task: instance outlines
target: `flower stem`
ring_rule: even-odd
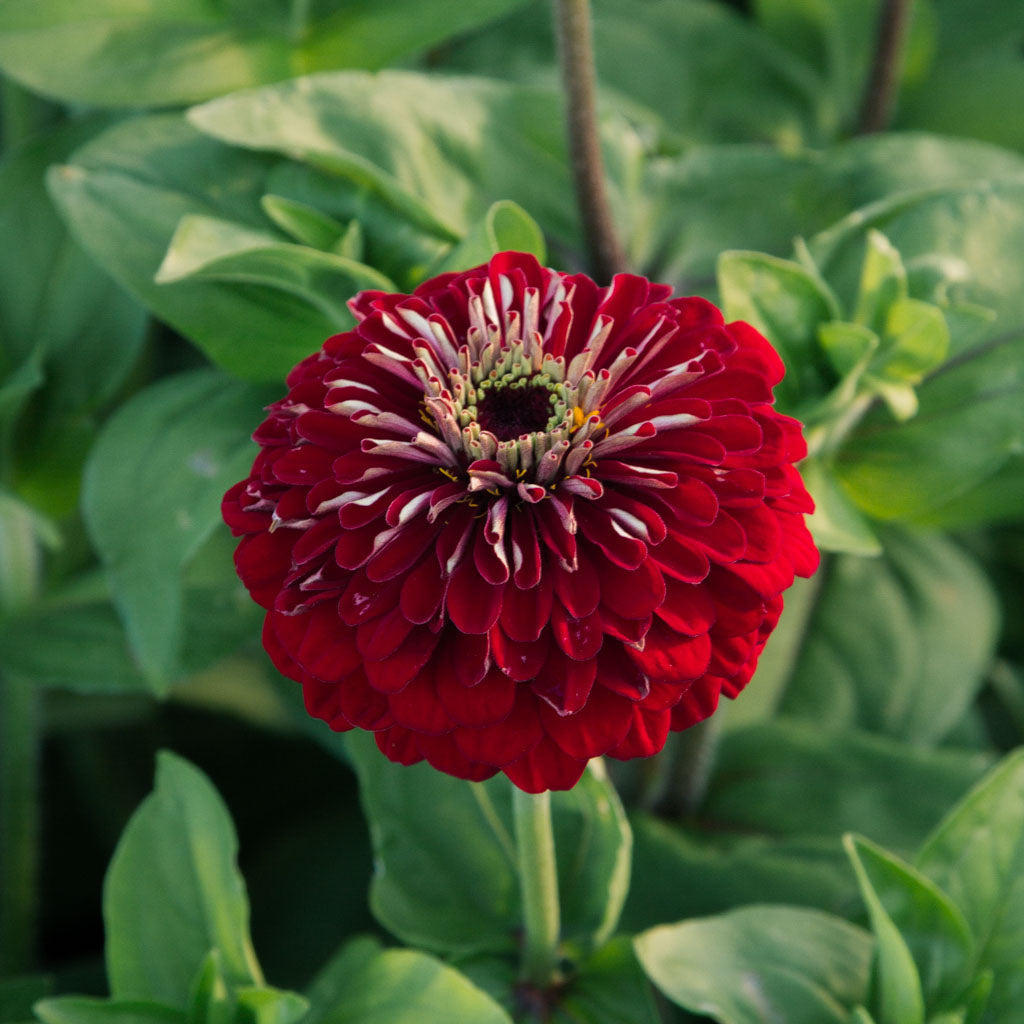
[[[35,949],[39,807],[39,725],[36,687],[24,679],[6,677],[0,681],[0,975],[23,973],[32,969]]]
[[[596,80],[589,0],[556,0],[556,27],[561,68],[567,99],[567,127],[573,179],[586,240],[591,257],[594,277],[604,284],[626,267],[624,252],[612,219],[607,195],[596,113]]]
[[[522,956],[522,981],[541,990],[548,988],[556,980],[559,960],[558,947],[560,928],[558,886],[549,792],[532,795],[515,788],[513,792],[514,815],[519,874],[525,926]]]
[[[888,125],[895,96],[897,83],[902,65],[912,0],[883,0],[879,17],[874,58],[861,106],[857,134],[869,134],[885,130]]]
[[[659,791],[651,795],[650,801],[656,813],[667,818],[684,817],[694,812],[703,800],[711,775],[720,734],[720,715],[714,715],[679,733],[671,734],[662,755],[665,767]]]

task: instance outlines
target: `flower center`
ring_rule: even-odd
[[[553,412],[553,393],[543,382],[534,378],[521,379],[508,383],[497,381],[485,388],[482,397],[478,398],[476,419],[482,429],[490,432],[500,441],[511,441],[523,435],[548,429]]]

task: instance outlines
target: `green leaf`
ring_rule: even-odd
[[[961,913],[945,894],[924,875],[889,852],[861,837],[846,835],[843,842],[856,871],[863,898],[869,910],[880,943],[884,940],[881,931],[896,929],[901,940],[889,954],[880,945],[878,966],[884,977],[885,972],[897,968],[900,943],[916,966],[914,974],[918,991],[928,1008],[952,1004],[955,997],[960,996],[968,979],[974,942],[970,930]],[[897,1021],[904,1019],[889,1009],[889,1014]]]
[[[840,918],[811,909],[756,904],[715,917],[659,926],[635,937],[636,952],[650,979],[672,1000],[689,1011],[712,1015],[719,1024],[759,1024],[775,1018],[790,1024],[845,1024],[851,1007],[865,999],[872,942],[869,935]]]
[[[345,743],[359,774],[362,799],[369,821],[378,868],[371,887],[370,904],[380,923],[409,943],[448,953],[511,949],[521,924],[510,785],[503,777],[472,785],[443,774],[424,764],[408,768],[386,761],[370,735],[348,733]],[[564,938],[587,949],[602,943],[613,932],[628,889],[631,835],[617,796],[598,765],[593,765],[573,790],[553,796],[553,813]]]
[[[414,224],[452,242],[460,237],[500,199],[511,199],[532,213],[547,232],[573,241],[578,224],[571,196],[560,107],[556,95],[544,89],[517,87],[483,79],[449,78],[393,71],[372,75],[356,72],[323,74],[218,99],[190,110],[189,121],[201,130],[232,145],[273,151],[296,158],[372,190]]]
[[[907,298],[907,277],[900,253],[882,233],[875,229],[867,232],[865,258],[862,266],[859,290],[854,315],[856,322],[875,332],[881,332],[885,324],[889,307]]]
[[[164,690],[175,677],[182,643],[182,570],[220,522],[220,500],[226,488],[246,474],[253,458],[249,437],[269,396],[251,386],[240,384],[211,369],[166,378],[136,395],[109,420],[93,450],[85,475],[83,508],[90,535],[108,573],[114,600],[126,625],[131,646],[154,690]]]
[[[945,892],[964,914],[977,943],[976,970],[991,969],[994,977],[991,995],[981,1020],[993,1024],[1016,1024],[1024,1019],[1024,750],[1007,755],[947,817],[920,850],[915,866]]]
[[[798,263],[754,252],[729,251],[720,254],[716,278],[726,320],[745,320],[766,336],[779,353],[787,369],[786,378],[774,389],[780,408],[793,411],[800,403],[825,394],[831,375],[822,358],[817,342],[818,325],[839,316],[836,300],[821,281]]]
[[[197,214],[235,221],[242,227],[266,231],[267,220],[260,206],[268,165],[267,159],[218,144],[190,128],[178,114],[140,118],[114,127],[74,153],[71,164],[50,170],[50,189],[76,237],[98,262],[159,317],[197,343],[216,362],[245,379],[281,381],[294,364],[316,349],[334,329],[334,322],[305,301],[274,288],[213,281],[188,281],[160,286],[153,280],[182,217]]]
[[[930,372],[938,368],[945,360],[949,347],[950,334],[943,313],[937,306],[914,299],[903,299],[890,305],[886,311],[884,324],[885,356],[879,374],[888,380],[917,384]]]
[[[181,1010],[156,1002],[132,999],[112,1000],[75,996],[69,996],[42,1000],[34,1005],[34,1012],[42,1024],[185,1024],[185,1015]]]
[[[231,221],[197,215],[186,215],[178,226],[165,257],[155,276],[158,285],[190,280],[234,282],[243,285],[257,285],[281,290],[305,301],[333,324],[335,331],[354,326],[354,319],[345,304],[346,299],[365,289],[397,290],[392,282],[372,268],[341,256],[305,246],[282,242],[271,234],[252,230]]]
[[[361,938],[348,943],[317,976],[309,992],[311,1007],[302,1024],[449,1024],[454,1021],[471,1021],[475,1024],[511,1024],[511,1018],[488,995],[455,969],[422,952],[411,950],[381,950],[377,940]]]
[[[346,232],[345,226],[316,208],[283,196],[268,194],[260,199],[262,209],[273,222],[297,242],[317,249],[333,251]]]
[[[842,555],[830,563],[799,659],[782,704],[785,713],[835,729],[858,727],[905,738],[916,744],[933,744],[942,739],[968,713],[993,656],[999,625],[999,607],[989,581],[973,559],[943,536],[888,529],[879,534],[884,543],[884,556],[872,560]]]
[[[800,470],[804,483],[815,502],[815,512],[806,520],[817,545],[821,550],[868,557],[878,556],[883,550],[881,543],[865,516],[859,511],[839,485],[833,470],[820,459],[809,459],[801,463]]]
[[[232,983],[226,971],[223,953],[214,947],[206,957],[194,981],[188,1005],[186,1024],[293,1024],[305,1016],[309,1008],[308,1000],[296,993],[264,986],[237,986]]]
[[[871,329],[861,324],[839,321],[833,321],[819,325],[818,340],[839,377],[859,376],[864,371],[879,348],[880,342],[878,335]]]
[[[472,268],[486,262],[496,253],[504,251],[518,251],[532,253],[543,264],[546,260],[546,250],[542,231],[528,213],[515,203],[505,200],[493,204],[481,221],[471,228],[463,240],[453,247],[436,266],[431,268],[429,276],[450,271],[459,271]]]
[[[659,1024],[660,1020],[650,986],[634,951],[631,938],[620,936],[600,948],[582,964],[565,990],[552,1017],[552,1024]]]
[[[73,102],[132,107],[180,105],[246,87],[288,78],[300,72],[337,67],[378,68],[411,53],[425,50],[449,36],[483,23],[519,5],[523,0],[474,0],[453,8],[442,0],[392,0],[385,6],[366,0],[326,0],[315,5],[293,3],[288,0],[263,0],[258,4],[229,0],[225,4],[204,0],[93,0],[86,9],[72,0],[40,0],[28,7],[15,0],[0,1],[0,68],[38,92]]]
[[[913,851],[949,807],[974,782],[990,763],[986,755],[950,750],[913,749],[905,743],[853,731],[839,732],[822,723],[780,720],[724,733],[717,758],[721,768],[711,779],[708,792],[696,813],[706,828],[750,835],[833,838],[846,831],[869,832],[888,847]]]
[[[52,976],[43,974],[28,974],[3,978],[0,982],[0,1020],[6,1024],[19,1024],[32,1019],[34,1005],[49,996],[55,986]]]
[[[230,816],[212,785],[201,772],[177,756],[164,751],[158,757],[155,789],[130,819],[109,868],[104,888],[107,971],[114,1000],[154,1000],[172,1006],[184,1006],[191,995],[194,977],[211,948],[220,951],[227,980],[240,986],[263,983],[249,937],[249,912],[244,883],[236,867],[237,842]]]
[[[877,1002],[881,1024],[924,1024],[925,1006],[921,983],[912,954],[899,930],[879,898],[860,860],[856,846],[846,836],[844,841],[859,881],[862,897],[867,907],[876,944],[874,967],[876,973],[878,994]]]

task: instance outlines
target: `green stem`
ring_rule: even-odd
[[[662,755],[665,760],[665,767],[659,793],[653,794],[653,810],[665,818],[685,817],[693,813],[703,800],[711,774],[720,734],[720,715],[714,715],[679,733],[671,734]]]
[[[36,928],[37,858],[39,819],[39,713],[36,688],[26,680],[8,677],[0,680],[0,975],[29,972],[34,966]]]
[[[523,942],[521,978],[524,983],[541,990],[548,989],[558,977],[560,918],[557,875],[549,793],[530,795],[514,787],[513,794],[515,830],[525,930]]]
[[[567,97],[567,125],[573,178],[584,231],[593,266],[594,275],[601,284],[626,268],[625,255],[613,222],[607,195],[596,113],[596,82],[589,0],[556,0],[556,27],[563,80]]]
[[[887,128],[895,98],[899,76],[902,68],[905,44],[910,18],[910,11],[913,0],[883,0],[880,12],[873,62],[861,106],[857,134],[868,134],[882,131]]]

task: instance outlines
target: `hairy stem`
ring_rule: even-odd
[[[515,828],[520,883],[525,927],[522,955],[522,982],[540,990],[548,989],[558,977],[560,918],[557,876],[549,792],[532,795],[515,788],[513,792]]]
[[[556,0],[556,26],[563,80],[567,99],[567,127],[573,179],[593,272],[601,284],[626,268],[624,251],[614,226],[608,201],[596,114],[596,82],[589,0]]]
[[[898,81],[902,66],[912,0],[883,0],[879,17],[874,57],[860,111],[857,134],[869,134],[885,130],[889,124]]]

